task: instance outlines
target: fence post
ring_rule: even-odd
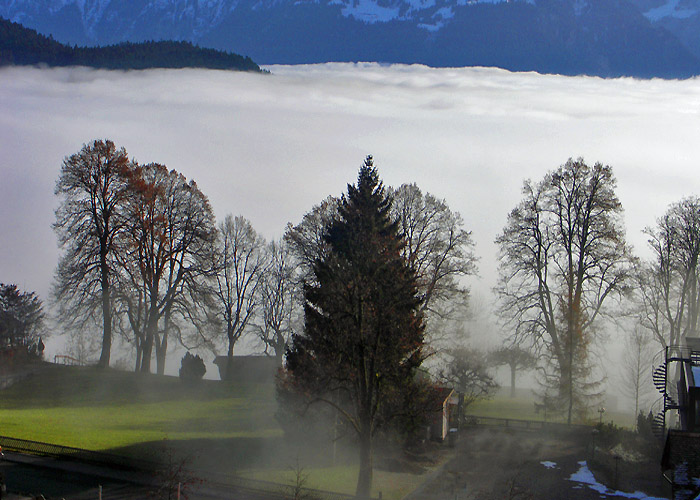
[[[98,500],[102,500],[102,486],[100,485],[98,485]]]

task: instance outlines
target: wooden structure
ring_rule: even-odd
[[[216,356],[213,363],[218,367],[221,380],[232,380],[242,382],[260,382],[265,383],[273,381],[279,367],[275,356],[253,355],[248,356],[233,356],[230,368],[232,371],[230,379],[228,376],[229,365],[227,356]]]
[[[438,387],[434,389],[433,401],[434,407],[430,427],[430,439],[434,440],[443,441],[446,439],[452,427],[456,427],[458,402],[458,396],[452,388],[444,387]]]
[[[687,337],[684,346],[669,346],[665,348],[663,361],[653,372],[654,384],[662,394],[661,409],[654,420],[654,430],[660,437],[665,435],[664,451],[662,458],[662,469],[664,476],[672,486],[674,499],[687,499],[696,498],[700,493],[700,338]],[[668,423],[666,413],[670,411],[677,411],[676,429],[665,430]]]

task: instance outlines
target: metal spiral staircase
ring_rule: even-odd
[[[691,351],[687,348],[678,346],[668,346],[657,355],[659,365],[653,370],[652,377],[654,385],[662,395],[653,406],[654,416],[652,423],[652,430],[656,436],[660,439],[664,437],[666,426],[666,413],[670,410],[677,410],[682,409],[682,405],[678,400],[678,392],[673,384],[669,384],[669,373],[670,363],[675,362],[691,362],[694,364],[700,364],[700,353]]]
[[[655,412],[651,425],[654,435],[660,439],[663,438],[666,425],[666,412],[670,409],[677,408],[677,403],[668,393],[668,361],[664,358],[663,362],[656,367],[652,374],[653,384],[662,395],[653,406]]]

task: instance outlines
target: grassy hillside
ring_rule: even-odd
[[[303,448],[287,443],[274,416],[276,407],[274,384],[228,384],[217,381],[204,380],[196,384],[183,384],[178,378],[81,367],[66,367],[47,364],[41,372],[0,392],[0,434],[9,436],[150,459],[164,458],[167,449],[189,459],[189,466],[289,485],[294,479],[293,469],[300,465],[308,476],[307,487],[354,493],[357,478],[356,449],[338,447],[335,463],[331,443],[315,443]],[[399,499],[419,485],[426,475],[382,470],[379,466],[375,472],[375,496],[381,490],[385,499]],[[421,472],[427,473],[437,465],[433,464]],[[445,449],[438,456],[445,458]]]
[[[286,484],[293,482],[293,469],[300,463],[308,477],[308,487],[353,493],[357,477],[356,450],[348,445],[338,447],[335,462],[331,443],[320,441],[303,448],[287,443],[274,416],[277,408],[273,384],[228,384],[218,381],[204,380],[197,384],[183,384],[179,378],[81,367],[65,367],[46,364],[42,372],[0,392],[0,434],[15,437],[152,459],[165,456],[166,448],[190,459],[193,467]],[[377,456],[374,493],[382,492],[385,499],[399,499],[419,485],[430,471],[449,457],[450,449],[440,446],[430,463],[421,464],[419,473],[382,468],[382,456]],[[539,419],[530,396],[524,392],[512,399],[503,391],[490,400],[470,406],[467,412],[475,415],[514,418]],[[606,414],[605,421],[615,416]]]
[[[52,367],[0,393],[0,434],[94,450],[111,450],[164,439],[177,440],[208,438],[260,438],[282,435],[274,416],[275,409],[274,388],[271,384],[242,384],[230,385],[204,380],[197,384],[183,384],[178,378],[113,371],[99,371],[92,368],[57,367]]]
[[[521,419],[522,420],[545,421],[543,412],[536,413],[535,408],[536,399],[530,389],[518,389],[514,398],[509,397],[510,388],[504,388],[496,392],[492,398],[479,401],[469,406],[466,410],[467,414],[484,417]],[[636,424],[633,416],[624,412],[607,410],[603,415],[603,422],[613,422],[617,425],[625,427],[632,427]],[[549,414],[546,421],[566,423],[566,415],[562,414],[555,415]],[[575,423],[592,424],[597,422],[600,416],[596,411],[592,409],[587,421]]]

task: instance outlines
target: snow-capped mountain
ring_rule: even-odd
[[[81,45],[164,39],[186,40],[206,46],[247,54],[260,63],[300,63],[367,60],[385,62],[421,63],[438,66],[487,65],[511,69],[572,74],[619,75],[681,77],[700,74],[700,0],[293,0],[54,0],[0,0],[0,15],[64,42]]]
[[[646,17],[653,25],[664,29],[671,33],[696,57],[700,58],[700,0],[638,0],[637,5]]]
[[[687,19],[700,13],[700,2],[697,0],[641,0],[637,2],[639,8],[643,10],[644,16],[653,22],[658,22],[667,19]]]
[[[235,12],[249,9],[254,11],[273,10],[286,4],[299,7],[307,4],[324,5],[339,12],[342,16],[367,24],[384,23],[394,21],[411,22],[428,31],[437,31],[453,18],[455,9],[469,5],[506,3],[512,0],[281,0],[255,0],[251,1],[227,0],[138,0],[129,2],[129,6],[115,0],[0,0],[0,15],[31,27],[35,23],[52,18],[59,20],[68,16],[78,20],[82,30],[76,31],[76,36],[90,40],[95,43],[105,43],[105,24],[110,23],[115,27],[107,30],[114,32],[116,27],[126,28],[124,35],[115,37],[121,41],[138,36],[148,24],[152,33],[159,35],[168,31],[179,32],[192,41],[201,38]],[[515,0],[535,5],[534,0]]]

